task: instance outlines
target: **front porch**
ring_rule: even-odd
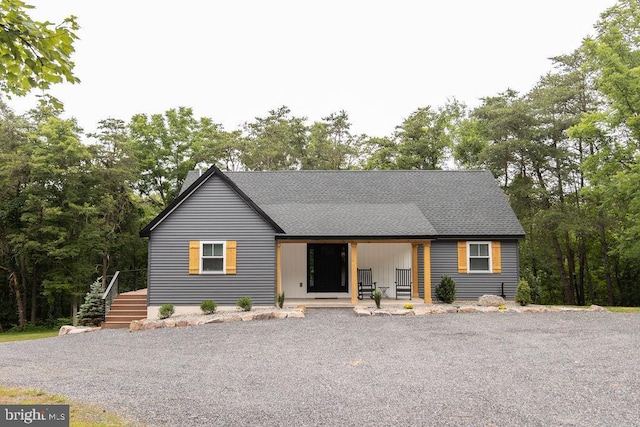
[[[353,308],[357,306],[370,307],[375,307],[375,303],[373,299],[369,298],[365,298],[361,300],[357,300],[356,303],[352,303],[351,298],[329,298],[325,299],[311,298],[297,298],[293,299],[285,298],[284,308],[294,308],[301,305],[308,309],[328,309]],[[405,304],[410,303],[416,308],[421,308],[429,305],[421,298],[409,300],[407,299],[383,298],[381,301],[381,308],[399,309],[403,308]]]
[[[376,287],[382,289],[386,295],[384,302],[396,304],[396,269],[411,269],[411,300],[406,297],[397,300],[397,304],[401,306],[408,302],[415,304],[431,304],[431,281],[430,257],[431,240],[395,239],[392,240],[278,240],[276,251],[276,293],[284,291],[287,302],[302,300],[306,306],[339,307],[349,307],[369,303],[367,294],[362,300],[358,300],[358,269],[371,269]]]

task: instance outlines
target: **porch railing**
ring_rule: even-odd
[[[105,307],[105,315],[110,309],[112,303],[118,294],[146,288],[147,284],[146,276],[147,274],[147,269],[137,269],[135,270],[128,270],[116,271],[112,277],[102,297]]]

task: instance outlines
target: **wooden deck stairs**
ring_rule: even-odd
[[[106,314],[102,328],[129,328],[131,321],[145,319],[147,316],[147,290],[144,289],[136,291],[123,293],[116,296],[111,305],[110,309]]]

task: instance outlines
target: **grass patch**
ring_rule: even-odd
[[[135,423],[125,419],[117,415],[107,412],[102,408],[98,406],[72,402],[61,396],[48,394],[38,390],[15,388],[9,388],[0,386],[0,404],[70,404],[70,426],[77,427],[96,427],[119,426],[142,426],[142,424]]]
[[[58,335],[59,329],[53,329],[42,327],[34,327],[24,331],[12,331],[0,333],[0,343],[5,342],[28,340],[38,339],[45,338],[53,337]]]
[[[606,307],[606,309],[612,312],[623,313],[640,313],[640,307],[626,307],[612,306],[608,306],[610,307]]]

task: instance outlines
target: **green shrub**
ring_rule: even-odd
[[[282,309],[284,304],[285,298],[285,292],[283,291],[277,295],[277,301],[278,307]]]
[[[411,303],[407,303],[403,305],[404,309],[406,309],[410,310],[414,308],[414,305]]]
[[[168,318],[174,314],[175,310],[174,305],[169,303],[160,306],[158,313],[159,313],[159,317],[160,319],[164,319]]]
[[[250,311],[253,303],[251,298],[247,296],[243,296],[237,301],[236,305],[245,311]]]
[[[78,325],[90,325],[97,326],[101,324],[104,318],[104,304],[102,297],[103,292],[101,286],[101,279],[99,278],[91,284],[89,292],[86,295],[84,301],[81,305],[77,314]]]
[[[515,299],[521,306],[525,306],[531,303],[531,290],[527,281],[521,278],[517,287]]]
[[[440,283],[436,287],[436,295],[437,299],[443,302],[448,304],[452,303],[455,299],[456,293],[455,285],[455,281],[451,277],[444,275],[441,279]]]
[[[505,305],[501,305],[497,307],[499,308],[497,309],[502,310],[507,310],[507,306]]]
[[[213,300],[206,300],[201,303],[200,308],[203,313],[208,315],[212,314],[216,311],[217,305]]]
[[[373,298],[376,305],[376,308],[380,309],[380,304],[382,296],[382,291],[379,289],[375,289],[372,294],[372,298]]]

